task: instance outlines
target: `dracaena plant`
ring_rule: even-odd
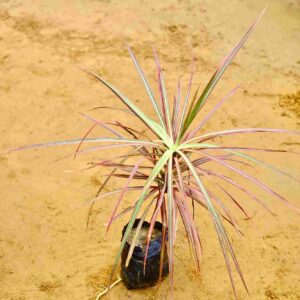
[[[58,145],[77,144],[76,154],[107,149],[129,147],[130,152],[111,159],[101,160],[92,163],[92,167],[106,167],[112,170],[101,185],[96,197],[91,203],[89,218],[95,201],[114,194],[119,194],[117,201],[107,225],[107,231],[114,220],[126,213],[131,212],[126,230],[116,257],[110,280],[111,282],[116,270],[121,254],[137,216],[140,215],[140,220],[125,264],[129,263],[141,225],[146,218],[150,219],[145,259],[145,264],[152,232],[156,221],[159,217],[163,225],[162,250],[167,248],[168,254],[171,291],[173,286],[174,246],[178,219],[180,216],[186,232],[197,273],[199,273],[202,250],[200,238],[194,219],[194,205],[199,205],[208,211],[215,229],[224,257],[234,292],[236,296],[231,265],[232,261],[246,289],[247,287],[233,249],[223,224],[225,221],[239,231],[236,220],[220,198],[207,186],[206,181],[217,180],[216,186],[222,191],[223,197],[227,197],[245,217],[250,218],[246,211],[232,193],[221,184],[225,183],[234,187],[267,209],[264,203],[252,192],[232,178],[210,168],[210,163],[222,166],[253,183],[259,188],[292,207],[286,199],[259,180],[237,166],[250,167],[255,164],[265,167],[277,173],[297,179],[274,166],[247,154],[252,151],[287,152],[283,150],[225,146],[211,142],[214,138],[237,134],[274,133],[288,133],[299,134],[299,132],[278,129],[260,128],[231,129],[205,133],[203,127],[226,100],[238,90],[238,86],[225,96],[207,115],[200,117],[200,112],[222,75],[257,24],[263,13],[263,11],[238,43],[223,60],[200,95],[197,90],[192,98],[191,91],[195,67],[193,62],[187,91],[182,95],[180,83],[175,94],[172,109],[168,100],[164,79],[157,53],[153,50],[157,71],[159,96],[157,100],[131,48],[128,46],[129,53],[145,88],[156,114],[156,120],[151,118],[116,88],[101,77],[94,73],[83,69],[115,94],[128,109],[113,108],[132,115],[142,122],[150,133],[146,135],[118,121],[108,122],[100,121],[85,114],[81,114],[94,124],[82,138],[42,144],[37,144],[20,148],[39,147]],[[139,197],[123,211],[117,213],[127,191],[140,191]],[[125,185],[113,191],[102,193],[103,189],[113,177],[125,178]],[[87,138],[91,131],[98,126],[105,128],[115,137]],[[81,150],[81,144],[106,142],[106,144]],[[141,185],[133,186],[133,181],[141,181]],[[134,164],[128,164],[128,159],[134,159]],[[98,108],[108,108],[106,105]]]

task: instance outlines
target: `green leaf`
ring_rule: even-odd
[[[184,123],[183,133],[185,133],[196,116],[213,90],[221,77],[233,59],[244,44],[264,13],[266,9],[266,7],[256,20],[247,31],[240,41],[238,43],[225,58],[221,64],[213,75],[200,96],[198,100],[191,111],[187,116]]]
[[[171,142],[171,140],[167,133],[158,123],[151,119],[142,111],[130,100],[124,95],[116,88],[101,77],[94,73],[89,71],[82,68],[79,69],[81,69],[95,78],[102,83],[112,91],[133,113],[148,127],[158,136],[163,140],[166,145],[169,145]]]
[[[208,209],[210,213],[217,232],[220,243],[226,263],[229,275],[232,285],[233,289],[236,295],[233,279],[232,277],[230,263],[228,259],[227,250],[229,251],[239,275],[247,291],[248,291],[246,284],[231,245],[227,236],[226,232],[220,219],[218,213],[215,209],[206,190],[206,189],[197,173],[197,172],[192,163],[182,151],[177,151],[186,163],[195,179],[197,184],[200,189],[203,196],[206,202]]]
[[[146,90],[152,104],[158,116],[162,126],[165,130],[165,127],[163,119],[159,108],[155,99],[152,91],[150,87],[138,62],[131,48],[128,45],[128,50],[135,66],[141,78]]]
[[[116,256],[115,261],[111,275],[110,280],[110,284],[111,282],[117,267],[118,262],[121,256],[122,251],[125,245],[129,235],[132,229],[134,222],[142,204],[145,197],[151,184],[155,179],[164,166],[165,164],[172,155],[174,151],[172,150],[167,150],[159,160],[153,169],[145,184],[145,186],[137,203],[131,217],[126,230],[123,237],[120,248]]]
[[[128,267],[130,261],[135,247],[136,243],[138,237],[143,224],[148,212],[152,205],[154,201],[153,199],[147,206],[144,212],[141,217],[137,227],[136,226],[136,231],[134,237],[131,242],[130,249],[129,249],[125,264],[125,267]]]
[[[161,95],[165,110],[165,114],[167,122],[169,133],[171,137],[172,141],[173,139],[172,126],[171,121],[171,117],[170,113],[169,104],[167,97],[163,74],[161,68],[157,54],[155,49],[153,48],[154,55],[157,67],[158,73],[159,83]]]
[[[213,205],[205,188],[201,181],[199,176],[198,176],[197,172],[192,163],[184,153],[180,151],[178,151],[178,152],[185,162],[189,168],[196,181],[196,182],[200,189],[203,195],[208,207],[210,212],[214,219],[221,228],[223,228],[223,226],[220,219],[218,214]]]

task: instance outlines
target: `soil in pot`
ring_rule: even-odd
[[[145,272],[144,274],[144,261],[147,243],[147,235],[150,224],[148,222],[144,221],[141,229],[130,261],[128,267],[125,266],[126,259],[130,248],[131,243],[135,234],[135,230],[139,222],[139,218],[134,223],[132,231],[127,240],[127,242],[122,252],[121,261],[121,275],[124,283],[128,289],[132,289],[143,288],[153,286],[158,283],[159,279],[162,244],[162,225],[160,222],[156,222],[152,234],[147,257]],[[167,253],[165,248],[162,274],[162,278],[168,275],[169,270]],[[122,234],[122,239],[126,230],[127,224],[123,229]]]

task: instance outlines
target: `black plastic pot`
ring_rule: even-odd
[[[159,280],[160,264],[160,259],[162,244],[162,234],[150,242],[149,247],[146,263],[146,268],[144,274],[144,262],[145,254],[140,246],[135,246],[131,259],[127,268],[126,269],[125,264],[130,247],[130,245],[127,241],[122,252],[121,257],[121,276],[124,283],[128,289],[134,289],[143,288],[156,285]],[[164,253],[164,257],[162,274],[162,278],[168,275],[169,271],[168,260],[167,254],[165,249]],[[162,233],[162,225],[160,222],[156,222],[154,227]],[[142,227],[148,229],[150,225],[148,222],[144,221]],[[133,228],[137,227],[139,222],[139,218],[134,222]],[[122,235],[122,240],[126,229],[127,225],[123,228]]]

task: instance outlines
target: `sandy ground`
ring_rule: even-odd
[[[265,5],[267,1],[207,1],[100,0],[78,1],[65,0],[17,1],[0,0],[0,108],[1,149],[37,142],[82,136],[90,124],[78,114],[99,105],[120,105],[110,93],[79,70],[76,65],[84,66],[103,75],[127,94],[142,108],[152,114],[143,89],[124,46],[124,38],[132,45],[153,85],[155,81],[155,70],[150,46],[155,45],[162,61],[169,91],[174,90],[178,76],[182,75],[186,84],[190,66],[191,44],[196,57],[197,71],[194,89],[199,82],[203,86],[221,59],[237,41]],[[116,223],[106,238],[104,234],[104,227],[114,203],[113,198],[97,204],[89,231],[85,230],[87,211],[85,201],[93,196],[102,180],[101,172],[93,170],[85,172],[78,171],[94,156],[90,155],[60,161],[54,164],[49,162],[75,151],[73,147],[18,152],[0,156],[1,171],[0,232],[0,299],[95,299],[101,284],[106,284],[119,243],[122,226],[126,223],[126,217]],[[269,2],[269,9],[259,26],[224,77],[211,98],[211,105],[236,85],[242,83],[242,90],[231,99],[207,126],[206,130],[241,127],[265,127],[299,129],[300,37],[300,3],[296,0],[274,0]],[[239,299],[300,299],[299,264],[299,215],[268,195],[257,190],[257,195],[261,196],[278,217],[274,218],[243,196],[242,201],[254,217],[247,222],[236,212],[245,238],[234,237],[233,243],[251,293],[246,293],[237,279]],[[233,299],[233,294],[215,234],[206,213],[198,209],[197,216],[204,246],[201,283],[196,281],[183,230],[180,225],[175,257],[175,299]],[[299,151],[300,139],[290,135],[250,135],[226,140],[250,146],[269,146]],[[129,291],[120,283],[105,299],[168,299],[168,279],[157,287],[139,291]],[[267,171],[261,174],[261,178],[299,207],[299,185]],[[297,176],[299,168],[299,157],[293,154],[260,155],[259,156]],[[95,110],[92,115],[104,120],[111,120],[116,116],[125,122],[126,117],[121,113]],[[142,124],[127,120],[129,124],[142,129]],[[113,182],[108,189],[116,186],[118,182]],[[96,134],[104,134],[100,129]]]

